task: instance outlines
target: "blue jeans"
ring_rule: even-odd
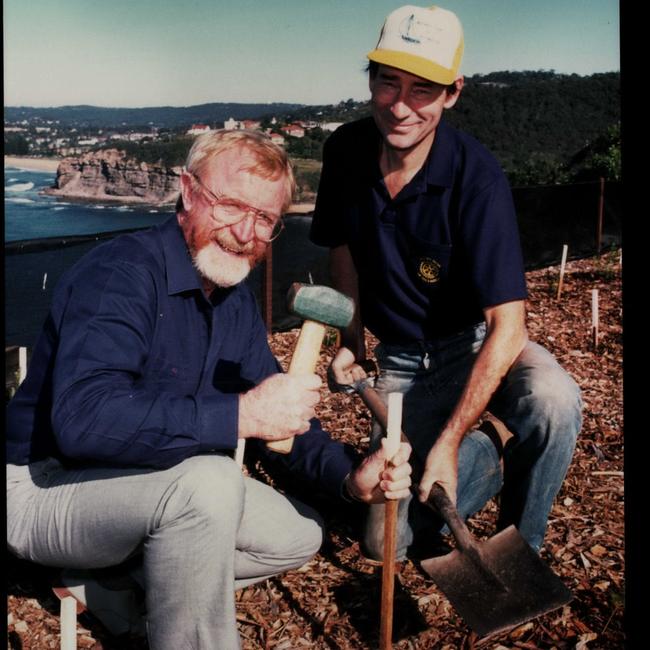
[[[529,341],[490,401],[487,409],[503,422],[513,434],[503,453],[504,471],[501,470],[499,453],[489,437],[479,429],[468,432],[459,449],[457,507],[461,517],[466,518],[481,509],[487,501],[501,490],[498,528],[514,524],[527,542],[538,552],[541,548],[552,503],[561,486],[572,458],[581,424],[582,403],[579,388],[548,351]],[[381,371],[375,387],[386,402],[389,392],[404,393],[403,430],[413,448],[412,460],[414,483],[419,480],[429,451],[458,401],[485,335],[485,322],[459,334],[434,341],[403,346],[380,344],[374,352]],[[427,542],[438,538],[444,523],[428,508],[411,496],[399,503],[396,559],[404,559],[409,547],[426,547]],[[370,507],[364,534],[364,550],[371,557],[380,559],[383,552],[383,504]],[[384,432],[375,422],[371,434],[371,447],[377,446]]]

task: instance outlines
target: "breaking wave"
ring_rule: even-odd
[[[5,192],[22,192],[30,190],[34,188],[34,182],[25,182],[23,183],[15,183],[11,185],[6,185],[4,188]]]

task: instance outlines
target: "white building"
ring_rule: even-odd
[[[241,122],[234,120],[231,116],[231,118],[225,121],[224,122],[224,129],[227,130],[238,130],[242,128],[241,123]]]
[[[322,123],[320,124],[320,128],[325,131],[329,131],[332,132],[336,130],[338,128],[344,124],[341,122],[328,122],[326,123]]]
[[[191,128],[187,131],[187,135],[198,135],[209,132],[211,129],[209,126],[200,124],[193,124]]]
[[[288,135],[294,137],[301,138],[305,136],[305,131],[303,127],[299,125],[295,124],[290,124],[282,130]]]
[[[133,133],[129,133],[128,136],[128,140],[131,141],[139,141],[146,138],[151,138],[153,134],[149,133],[139,133],[135,132]],[[209,127],[206,128],[209,130]]]

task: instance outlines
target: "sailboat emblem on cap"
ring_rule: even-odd
[[[433,40],[432,26],[417,19],[414,14],[411,14],[402,20],[399,26],[399,33],[401,38],[408,42],[419,44],[424,40]]]
[[[400,25],[400,34],[403,40],[410,42],[416,43],[420,43],[420,40],[414,36],[411,35],[411,31],[415,22],[415,17],[413,13],[410,16],[404,19]]]

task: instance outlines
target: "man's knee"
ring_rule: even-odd
[[[374,561],[383,561],[384,555],[384,532],[385,528],[384,513],[385,508],[383,504],[369,505],[361,542],[361,550],[364,556]],[[396,559],[401,560],[405,558],[407,549],[413,539],[413,534],[408,521],[409,504],[411,497],[400,502],[396,534]]]
[[[537,419],[540,423],[540,428],[551,436],[559,434],[564,438],[576,439],[582,423],[582,402],[580,389],[576,383],[561,367],[557,366],[554,372],[538,380],[534,385],[530,395],[523,398],[528,404],[533,420]]]
[[[561,367],[550,353],[537,344],[529,343],[511,371],[513,380],[507,391],[507,398],[517,403],[513,409],[511,405],[504,405],[506,413],[520,412],[519,419],[525,418],[529,422],[534,422],[538,430],[551,434],[557,433],[574,440],[579,432],[582,420],[582,402],[580,388],[570,375]],[[507,423],[514,433],[518,433],[516,424],[511,421]]]
[[[324,525],[322,519],[315,512],[313,516],[303,517],[298,531],[293,531],[299,533],[293,535],[292,547],[292,552],[296,558],[298,566],[302,565],[313,557],[320,549],[322,545],[324,534]]]
[[[362,542],[362,552],[364,556],[372,560],[379,561],[383,561],[384,541],[384,534],[383,527],[366,527]]]
[[[319,513],[311,507],[292,497],[286,497],[291,504],[291,508],[286,512],[282,514],[282,526],[268,530],[272,535],[272,542],[275,552],[293,562],[298,567],[310,559],[319,551],[323,541],[325,524]]]
[[[245,490],[242,472],[235,462],[228,457],[217,455],[203,455],[188,459],[172,470],[176,475],[170,484],[162,510],[163,520],[167,514],[174,517],[191,515],[196,518],[206,519],[220,526],[229,521],[236,527],[243,509]]]

